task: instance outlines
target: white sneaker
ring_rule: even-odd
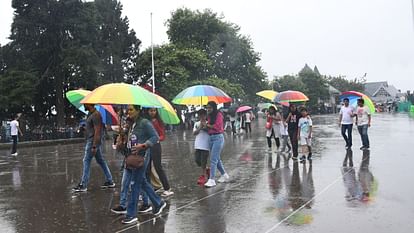
[[[208,181],[203,185],[206,187],[211,187],[216,186],[216,182],[212,179],[208,179]]]
[[[17,151],[16,153],[10,154],[13,156],[17,156],[18,155]]]
[[[161,195],[163,197],[168,197],[174,194],[174,192],[170,190],[168,190],[164,191]]]
[[[219,184],[220,183],[228,182],[230,178],[228,174],[226,173],[222,175],[218,180]]]
[[[112,148],[112,149],[116,150],[117,149],[117,145],[114,145],[113,143]]]

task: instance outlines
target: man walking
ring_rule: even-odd
[[[18,133],[22,136],[23,136],[23,134],[19,126],[19,121],[18,123],[19,117],[19,115],[15,115],[14,120],[10,122],[11,132],[11,136],[13,141],[11,153],[12,156],[16,156],[18,155],[17,151]]]
[[[356,114],[357,118],[356,122],[360,136],[361,136],[362,144],[361,150],[365,150],[369,149],[368,126],[369,128],[371,125],[371,115],[369,110],[367,106],[364,106],[364,100],[362,99],[358,99],[357,103],[358,105]]]
[[[299,120],[301,117],[301,113],[299,112],[294,104],[290,104],[289,109],[289,114],[285,121],[288,125],[288,132],[292,147],[293,152],[293,156],[292,159],[297,162],[298,156],[298,124]]]
[[[346,149],[350,149],[352,146],[352,131],[353,123],[354,109],[353,107],[349,105],[349,100],[350,99],[346,98],[343,100],[344,104],[341,108],[339,120],[339,124],[341,127],[341,133],[346,143]]]
[[[107,188],[111,188],[115,187],[115,183],[113,183],[112,176],[108,166],[104,158],[102,153],[103,147],[103,130],[102,119],[100,113],[95,108],[93,104],[85,104],[85,108],[89,113],[86,122],[86,141],[85,152],[83,160],[83,173],[80,184],[72,189],[75,192],[86,192],[90,174],[90,166],[92,158],[95,157],[96,161],[101,167],[105,176],[106,182],[100,187],[104,189]]]

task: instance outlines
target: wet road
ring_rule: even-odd
[[[167,200],[168,205],[160,219],[149,214],[139,216],[140,226],[125,226],[120,223],[121,217],[112,214],[109,209],[119,202],[120,166],[121,157],[113,152],[108,141],[105,154],[117,186],[115,190],[99,190],[105,178],[96,162],[92,163],[91,178],[87,193],[72,194],[71,189],[79,181],[82,167],[83,145],[79,144],[20,149],[18,158],[11,158],[6,150],[0,151],[0,232],[201,232],[205,233],[232,232],[391,232],[411,232],[414,227],[414,205],[412,199],[414,193],[413,176],[412,137],[414,133],[414,119],[402,114],[378,114],[373,117],[373,126],[369,131],[371,150],[364,153],[358,149],[361,145],[359,136],[354,128],[353,151],[346,151],[334,116],[314,116],[314,159],[312,163],[300,164],[287,159],[287,154],[268,151],[264,134],[264,121],[254,122],[252,136],[233,137],[227,133],[225,147],[222,157],[225,166],[231,177],[231,182],[208,189],[196,185],[199,169],[195,165],[193,157],[193,138],[191,130],[168,135],[168,139],[163,144],[163,162],[175,195]]]

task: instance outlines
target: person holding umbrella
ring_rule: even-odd
[[[89,113],[86,122],[86,140],[85,152],[83,160],[83,172],[82,176],[81,181],[78,185],[72,189],[75,192],[86,192],[90,174],[90,168],[91,160],[95,157],[96,160],[101,167],[105,175],[106,181],[101,187],[102,189],[108,188],[112,188],[116,186],[112,179],[112,176],[106,161],[103,156],[102,149],[103,151],[103,139],[104,141],[103,132],[104,128],[102,122],[101,114],[95,109],[94,104],[84,104],[85,108]]]
[[[353,107],[349,105],[349,98],[344,98],[343,100],[344,106],[341,107],[339,120],[339,124],[341,127],[341,133],[346,143],[345,147],[347,148],[345,149],[350,149],[352,146],[352,129],[353,125],[354,109]]]
[[[292,147],[293,153],[293,160],[297,160],[298,156],[298,126],[299,118],[301,117],[301,113],[299,112],[294,104],[290,104],[289,109],[289,113],[286,119],[286,123],[288,124],[288,132]]]
[[[223,115],[217,108],[217,104],[213,101],[209,101],[207,104],[208,122],[206,126],[208,130],[210,146],[210,152],[211,156],[210,161],[211,167],[210,172],[210,176],[208,180],[205,184],[205,187],[212,187],[216,185],[216,183],[214,179],[216,170],[217,168],[219,170],[222,176],[217,181],[221,183],[229,180],[229,176],[226,172],[222,163],[221,158],[221,153],[223,149],[224,143],[224,138],[223,134],[224,130],[223,125]]]

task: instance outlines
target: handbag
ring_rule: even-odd
[[[131,169],[137,169],[143,167],[145,159],[144,157],[136,154],[131,154],[126,157],[125,165],[126,163],[126,168]]]
[[[271,129],[272,127],[272,122],[266,122],[265,128],[267,129]]]

